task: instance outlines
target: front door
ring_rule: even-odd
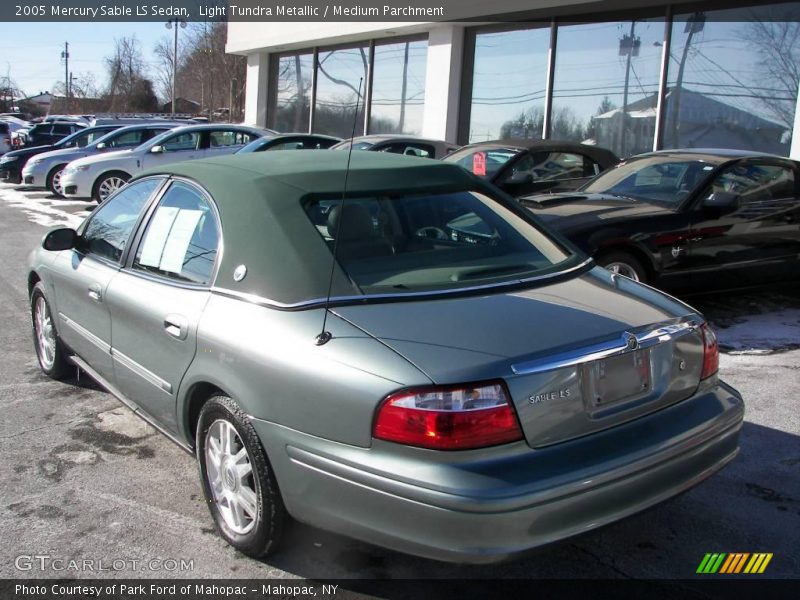
[[[162,141],[161,145],[153,148],[160,148],[161,152],[149,152],[145,153],[141,160],[141,166],[142,170],[185,160],[190,160],[202,158],[204,154],[202,147],[202,139],[203,135],[202,131],[195,131],[183,132],[177,131],[170,137]]]
[[[67,345],[105,378],[112,382],[113,372],[110,352],[111,344],[111,320],[106,300],[109,284],[118,274],[124,253],[132,232],[149,198],[161,183],[161,179],[146,179],[127,187],[96,210],[83,227],[76,249],[60,252],[51,266],[58,314],[56,319],[59,334]]]
[[[738,163],[722,170],[701,194],[693,211],[689,263],[694,277],[716,287],[734,287],[777,280],[790,274],[796,268],[800,244],[800,225],[797,221],[798,213],[797,185],[794,167],[776,162],[761,160]],[[724,194],[732,202],[728,207],[710,206],[710,198]]]

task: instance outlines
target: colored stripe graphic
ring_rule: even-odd
[[[699,574],[737,574],[741,573],[750,574],[760,574],[765,572],[767,566],[773,557],[773,553],[706,553],[696,571]]]

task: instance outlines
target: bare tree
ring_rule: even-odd
[[[744,26],[741,31],[742,39],[750,43],[758,55],[759,80],[765,91],[758,91],[759,98],[776,118],[791,131],[793,127],[796,100],[800,83],[800,22],[788,18],[784,21],[776,20],[764,20],[756,19]]]

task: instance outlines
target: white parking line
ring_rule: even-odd
[[[86,206],[87,203],[73,200],[62,200],[41,196],[47,192],[22,192],[17,190],[15,185],[0,183],[0,199],[12,207],[19,209],[27,216],[29,221],[47,228],[60,227],[68,227],[77,228],[91,211],[86,210],[71,212],[63,209],[72,206]]]

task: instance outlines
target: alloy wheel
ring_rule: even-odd
[[[39,356],[43,366],[46,369],[51,369],[55,363],[56,349],[56,341],[55,332],[46,301],[42,296],[36,298],[34,313],[34,323]]]
[[[127,182],[122,178],[117,176],[111,176],[104,179],[98,187],[98,195],[101,202],[104,201],[112,194]]]
[[[234,426],[228,420],[218,419],[209,427],[205,441],[206,463],[206,477],[219,511],[227,526],[235,533],[241,535],[248,533],[255,526],[258,516],[258,503],[252,464],[250,456]]]
[[[613,273],[627,277],[635,281],[641,281],[635,269],[629,264],[622,262],[612,262],[605,265],[605,268]]]

